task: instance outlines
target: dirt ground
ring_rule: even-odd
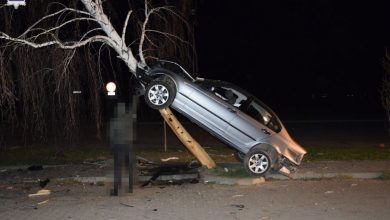
[[[390,181],[374,180],[356,180],[340,179],[338,180],[304,181],[270,181],[258,186],[230,186],[195,184],[190,184],[163,186],[153,186],[145,188],[136,188],[133,194],[120,197],[108,197],[108,186],[102,186],[73,183],[51,183],[46,187],[52,191],[52,195],[33,198],[29,198],[28,194],[38,191],[37,186],[26,184],[0,185],[0,219],[37,219],[41,220],[52,219],[188,219],[318,219],[390,219]]]

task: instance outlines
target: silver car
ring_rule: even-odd
[[[276,114],[267,106],[254,96],[239,87],[227,82],[194,78],[183,68],[174,62],[164,60],[158,62],[157,66],[147,71],[143,77],[146,86],[144,95],[146,103],[154,109],[161,109],[170,106],[236,150],[235,157],[242,162],[248,173],[261,177],[271,170],[278,171],[284,174],[288,174],[295,171],[297,166],[301,164],[302,159],[306,152],[301,146],[292,139]]]

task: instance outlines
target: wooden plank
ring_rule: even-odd
[[[199,161],[202,165],[207,167],[209,169],[215,168],[216,166],[215,162],[213,160],[201,146],[186,130],[182,125],[177,119],[169,108],[166,108],[159,110],[161,115],[170,127],[175,134],[179,139],[186,147]]]

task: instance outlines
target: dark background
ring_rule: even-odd
[[[250,91],[269,105],[284,119],[379,119],[385,116],[380,100],[380,86],[383,75],[382,61],[390,41],[390,1],[350,1],[320,0],[266,1],[198,0],[196,4],[196,10],[194,22],[198,56],[199,77],[218,79],[232,82]]]

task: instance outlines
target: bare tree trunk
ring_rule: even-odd
[[[160,113],[164,119],[168,124],[171,128],[174,133],[193,155],[199,160],[202,165],[207,167],[209,169],[215,168],[216,166],[215,162],[213,161],[207,153],[200,145],[196,140],[192,138],[192,137],[181,124],[174,115],[169,108],[165,108],[165,109],[160,110]]]

